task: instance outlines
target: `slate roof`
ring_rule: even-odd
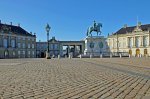
[[[2,30],[4,26],[5,27],[6,27],[10,29],[10,31],[18,35],[27,36],[36,37],[36,35],[31,34],[19,26],[10,25],[6,24],[2,24],[1,22],[0,26],[0,30]]]
[[[124,28],[124,27],[119,30],[115,33],[114,34],[114,35],[118,34],[122,34],[131,33],[133,31],[135,31],[133,30],[137,27],[135,26],[130,26],[132,27],[128,27]],[[141,25],[140,28],[144,31],[148,31],[150,28],[150,24],[144,24],[146,25]]]

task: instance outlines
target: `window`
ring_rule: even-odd
[[[30,38],[28,38],[28,41],[30,41]]]
[[[132,48],[132,38],[130,36],[128,44],[129,48]]]
[[[34,49],[34,44],[32,44],[32,48]]]
[[[8,48],[8,43],[7,39],[4,39],[3,42],[4,48]]]
[[[22,51],[22,54],[25,55],[25,51]]]
[[[20,51],[18,51],[18,55],[20,55]]]
[[[21,40],[21,37],[18,37],[18,40]]]
[[[143,45],[144,47],[148,46],[148,38],[149,37],[145,36],[143,38]]]
[[[28,44],[28,48],[30,48],[30,44]]]
[[[137,37],[135,38],[136,46],[137,48],[141,46],[140,45],[139,37]]]
[[[54,47],[54,49],[58,49],[58,44],[55,44]]]
[[[18,48],[21,48],[21,43],[18,43]]]
[[[11,40],[11,44],[12,48],[15,48],[15,40]]]
[[[53,44],[50,44],[50,49],[53,50]]]
[[[23,40],[25,40],[25,37],[23,37]]]
[[[28,51],[28,55],[30,55],[30,51]]]
[[[34,42],[35,40],[33,37],[32,41]]]
[[[34,55],[34,51],[32,51],[32,55]]]
[[[25,48],[25,43],[24,44],[23,42],[22,47]]]

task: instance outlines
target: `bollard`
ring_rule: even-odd
[[[122,56],[123,55],[119,54],[120,58],[122,58]]]
[[[80,53],[80,58],[82,58],[82,55]]]
[[[138,57],[139,59],[139,54],[137,55]]]
[[[58,55],[58,59],[60,59],[60,55]]]
[[[140,54],[140,59],[142,56],[142,54]]]
[[[69,59],[71,59],[71,55],[69,53]]]
[[[129,53],[129,58],[131,58],[131,55]]]
[[[112,54],[110,54],[110,58],[112,58]]]
[[[73,55],[71,53],[71,58],[73,58]]]
[[[100,54],[100,58],[103,58],[103,56],[104,55]]]
[[[90,55],[90,58],[92,58],[92,55]]]

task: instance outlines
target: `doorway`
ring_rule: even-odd
[[[139,56],[140,54],[140,49],[136,49],[136,56]]]

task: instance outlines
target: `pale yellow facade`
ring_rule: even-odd
[[[128,32],[121,34],[113,34],[107,37],[109,38],[107,40],[110,51],[111,52],[127,52],[130,54],[128,55],[135,56],[150,56],[150,33],[149,29],[145,31],[144,31],[139,27],[141,26],[136,26],[132,32]]]

